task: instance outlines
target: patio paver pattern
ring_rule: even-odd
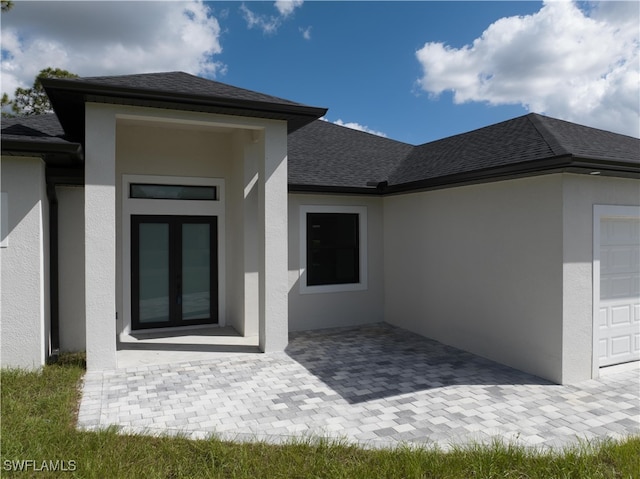
[[[117,425],[125,432],[153,434],[179,434],[202,439],[213,434],[224,439],[286,442],[295,437],[327,437],[372,447],[391,446],[401,443],[439,446],[447,450],[450,446],[490,441],[496,438],[528,446],[559,448],[582,439],[609,437],[619,438],[640,433],[640,376],[637,369],[571,385],[558,385],[391,326],[379,324],[355,328],[345,328],[293,334],[285,353],[247,354],[186,363],[86,373],[79,415],[79,428],[94,429]]]

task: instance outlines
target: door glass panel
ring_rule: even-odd
[[[165,223],[140,223],[139,228],[139,317],[141,323],[169,322],[170,318],[169,309],[169,225]]]
[[[209,224],[195,223],[191,224],[186,223],[182,225],[182,315],[183,321],[211,318],[210,279],[211,275],[210,266],[211,241]]]

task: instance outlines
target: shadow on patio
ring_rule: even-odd
[[[501,386],[521,384],[549,385],[554,384],[545,380],[407,331],[384,323],[359,327],[332,329],[291,333],[289,345],[286,350],[287,355],[306,369],[349,403],[356,403],[432,389],[458,385],[482,385],[485,392],[501,396]]]

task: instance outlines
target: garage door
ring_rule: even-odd
[[[599,367],[640,360],[640,218],[636,216],[620,217],[604,217],[600,218],[599,271],[599,303],[597,309],[599,363]]]

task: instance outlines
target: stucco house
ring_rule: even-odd
[[[86,350],[89,370],[117,369],[121,338],[141,331],[168,335],[211,330],[213,325],[231,327],[242,337],[256,337],[261,352],[284,351],[291,331],[385,322],[562,384],[599,376],[602,367],[640,360],[640,140],[533,114],[417,147],[320,121],[326,110],[175,72],[107,77],[42,80],[56,114],[3,119],[1,173],[1,365],[36,368],[60,350]]]

